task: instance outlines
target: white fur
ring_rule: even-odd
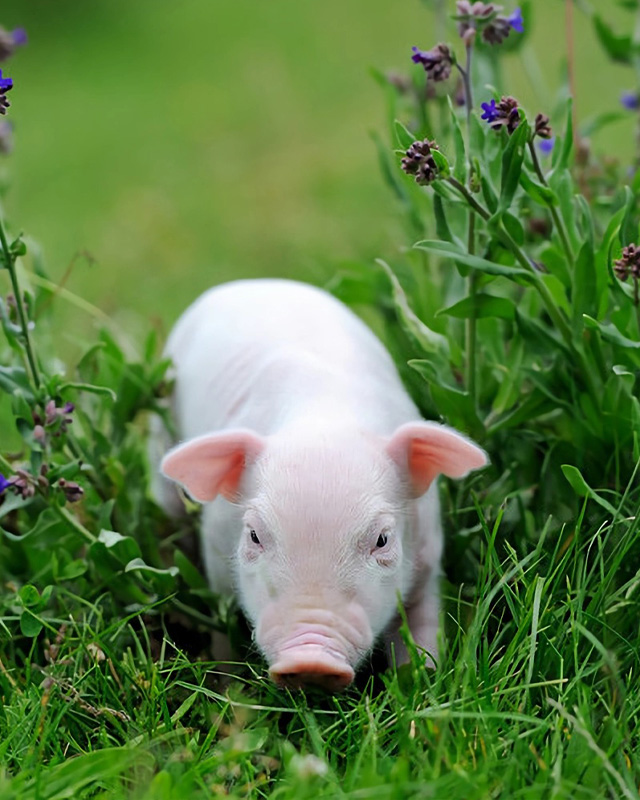
[[[485,463],[486,457],[477,447],[450,429],[425,423],[407,429],[406,423],[419,421],[418,411],[402,386],[392,360],[380,341],[353,313],[327,293],[304,284],[282,280],[254,280],[229,283],[206,292],[179,318],[165,349],[174,362],[176,385],[173,401],[181,445],[166,456],[162,469],[188,488],[193,480],[201,487],[209,450],[218,456],[216,433],[237,431],[246,465],[235,497],[226,485],[225,494],[203,505],[202,544],[208,578],[213,591],[236,594],[256,630],[256,641],[272,664],[287,643],[307,630],[332,640],[331,652],[338,651],[355,667],[382,632],[399,661],[406,656],[398,634],[397,597],[403,598],[414,639],[437,658],[438,587],[442,540],[436,484],[416,499],[414,487],[428,485],[432,471],[460,475]],[[422,482],[409,473],[422,468],[418,460],[408,458],[409,439],[417,432],[427,438],[437,433],[434,449],[453,448],[442,460],[449,467],[432,466]],[[196,437],[206,455],[195,470],[192,454]],[[388,530],[389,544],[382,551],[375,545],[382,530]],[[167,484],[161,493],[167,506],[173,501]],[[250,531],[260,538],[259,546],[252,542]]]

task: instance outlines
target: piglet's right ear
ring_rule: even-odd
[[[208,434],[191,440],[169,451],[162,460],[160,467],[163,474],[184,487],[192,498],[200,502],[212,501],[219,494],[231,500],[235,498],[246,467],[258,457],[264,448],[265,440],[253,432],[245,430],[237,430],[214,434]]]

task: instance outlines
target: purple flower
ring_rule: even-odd
[[[25,28],[15,28],[11,33],[12,40],[15,46],[22,46],[26,44],[28,40],[27,34]]]
[[[494,98],[488,103],[483,103],[481,107],[484,113],[481,115],[481,119],[485,120],[493,130],[498,131],[503,127],[507,130],[508,134],[512,135],[520,123],[520,114],[517,101],[512,96],[503,96],[497,104]]]
[[[541,153],[545,156],[549,156],[552,152],[554,147],[555,141],[555,137],[552,137],[548,139],[542,139],[538,141],[538,148]]]
[[[640,109],[640,95],[636,92],[626,91],[621,94],[620,98],[620,102],[622,106],[631,111]]]
[[[22,28],[18,28],[11,32],[5,29],[0,27],[0,62],[6,60],[12,56],[16,48],[26,44],[27,38],[26,31]]]
[[[2,495],[6,490],[6,489],[12,485],[10,481],[8,480],[0,473],[0,495]]]
[[[401,167],[404,172],[410,175],[414,176],[415,181],[420,185],[426,185],[438,179],[439,171],[437,164],[433,156],[433,151],[439,149],[437,143],[426,138],[424,141],[414,141],[407,151],[401,163]]]
[[[447,44],[439,43],[435,47],[428,51],[421,51],[416,46],[412,47],[413,52],[412,61],[423,66],[429,78],[434,81],[441,81],[445,80],[450,76],[453,63],[453,56]]]
[[[524,33],[524,23],[521,8],[517,7],[507,19],[510,25],[516,32],[520,33]]]
[[[615,261],[613,268],[618,278],[622,281],[626,281],[631,276],[637,282],[640,278],[640,250],[635,243],[631,243],[623,248],[621,258]]]
[[[13,88],[13,82],[11,78],[2,78],[2,71],[0,68],[0,93],[3,93]]]
[[[490,103],[482,103],[481,106],[483,113],[480,118],[484,120],[488,123],[493,123],[499,116],[499,112],[497,108],[496,101],[495,99],[491,99]]]

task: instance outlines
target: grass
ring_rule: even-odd
[[[219,664],[194,658],[194,642],[180,629],[181,645],[176,644],[176,622],[146,612],[119,618],[106,595],[69,618],[47,619],[49,645],[41,662],[25,640],[3,641],[1,670],[0,757],[6,777],[0,773],[0,796],[9,800],[99,797],[110,798],[254,797],[435,798],[636,798],[640,772],[638,675],[640,642],[637,625],[638,574],[624,566],[631,551],[637,552],[638,520],[626,516],[637,500],[637,492],[620,504],[618,517],[595,530],[589,528],[587,503],[577,526],[552,543],[542,536],[536,548],[522,557],[513,549],[502,559],[495,545],[502,523],[482,524],[482,566],[471,602],[453,591],[447,598],[447,619],[453,633],[444,661],[434,673],[425,670],[417,656],[411,665],[378,676],[361,674],[357,686],[340,697],[288,692],[271,686],[260,664],[243,665],[238,678],[221,677]],[[633,639],[619,635],[618,630],[636,629]],[[82,601],[68,597],[69,605],[77,608]]]

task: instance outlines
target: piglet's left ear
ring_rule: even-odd
[[[456,431],[440,424],[427,422],[417,422],[403,425],[399,427],[388,442],[386,449],[387,454],[397,463],[401,470],[407,470],[416,497],[422,495],[440,473],[453,478],[462,478],[471,471],[485,466],[488,462],[487,454],[474,443]]]

